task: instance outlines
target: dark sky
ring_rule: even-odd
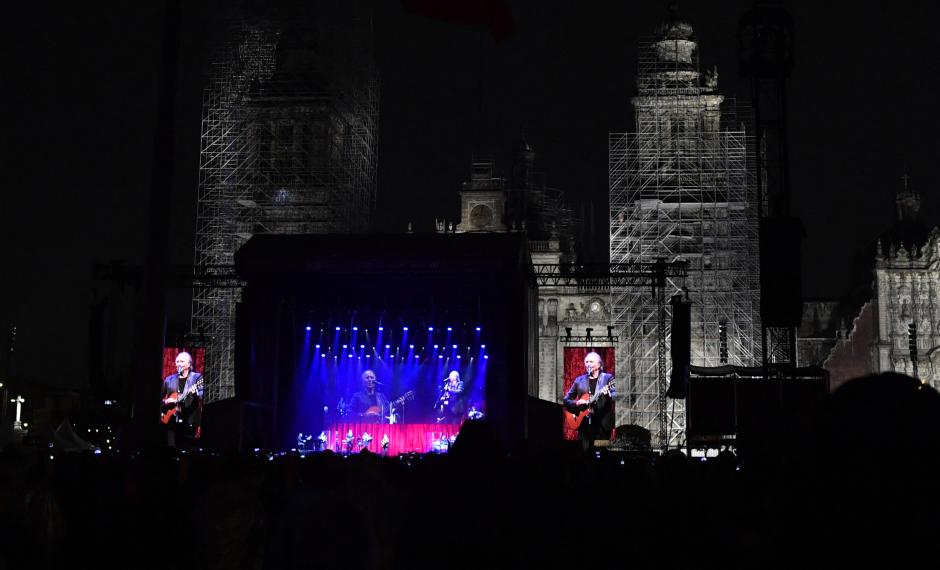
[[[158,2],[71,4],[38,2],[19,6],[8,14],[3,36],[5,104],[0,231],[3,247],[0,323],[18,323],[18,363],[45,384],[85,383],[91,263],[119,259],[140,263],[145,249],[164,6]],[[595,203],[600,231],[606,233],[607,132],[630,130],[636,41],[667,17],[666,2],[508,2],[515,31],[498,44],[485,27],[438,21],[408,12],[396,1],[375,3],[375,53],[382,84],[377,227],[401,232],[409,221],[428,231],[435,217],[456,217],[458,186],[467,176],[474,148],[506,156],[523,128],[551,185],[564,189],[574,205]],[[933,3],[863,1],[832,6],[814,2],[784,2],[796,22],[796,63],[788,91],[793,213],[802,218],[809,234],[804,246],[804,294],[808,297],[839,297],[849,289],[851,257],[894,221],[893,197],[906,167],[913,188],[922,193],[924,221],[934,225],[940,212],[938,157],[936,25],[940,11]],[[172,264],[191,264],[205,35],[215,28],[216,4],[184,1],[180,51],[170,247]],[[681,13],[696,29],[703,67],[719,66],[721,91],[727,95],[748,92],[737,80],[736,35],[738,20],[752,2],[712,0],[683,3]],[[171,324],[186,321],[188,290],[171,294]]]

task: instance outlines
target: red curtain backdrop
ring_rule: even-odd
[[[603,365],[603,371],[615,375],[615,347],[590,348],[586,347],[564,347],[564,379],[562,396],[566,393],[577,377],[585,373],[584,359],[590,351],[596,352],[600,355]],[[578,440],[578,431],[569,429],[563,420],[563,431],[565,440]]]
[[[390,439],[388,454],[393,455],[412,452],[425,453],[432,451],[434,442],[439,441],[442,434],[449,439],[456,436],[460,428],[459,424],[397,424],[335,423],[331,427],[326,444],[326,448],[338,452],[342,452],[344,448],[343,440],[349,430],[352,430],[354,440],[358,440],[364,432],[372,436],[372,442],[366,447],[372,452],[381,454],[381,441],[386,433]],[[354,444],[353,451],[358,452],[361,448]],[[313,447],[312,442],[308,446]]]
[[[204,375],[205,347],[166,347],[163,351],[163,357],[162,374],[160,378],[160,382],[168,376],[176,373],[176,367],[175,362],[177,355],[181,352],[188,352],[193,358],[193,371],[198,372]]]

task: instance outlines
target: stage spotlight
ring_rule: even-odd
[[[451,346],[453,347],[451,348],[456,349],[457,347],[457,345],[455,344]]]
[[[486,348],[486,345],[485,344],[481,344],[481,348],[484,349]]]
[[[378,331],[384,331],[384,327],[380,326],[379,328],[378,326]]]
[[[438,349],[439,347],[440,346],[436,344],[434,345],[433,346],[434,349]]]
[[[484,359],[488,359],[489,357],[488,355],[484,355]]]
[[[335,331],[340,331],[341,329],[341,327],[337,326],[336,328],[335,326]]]
[[[319,349],[321,346],[322,345],[319,344],[315,345],[315,348]]]
[[[452,331],[452,327],[447,327],[447,331],[450,332]]]
[[[434,329],[434,327],[428,327],[428,331],[433,331]]]
[[[360,345],[360,349],[364,349],[364,346],[366,345]]]
[[[403,331],[408,331],[409,329],[406,325],[404,328],[403,326]]]
[[[351,329],[354,331],[358,331],[358,327],[355,326]]]
[[[344,343],[342,346],[343,349],[346,349],[347,347],[346,343],[345,345]]]
[[[368,354],[367,353],[366,358],[370,358],[372,356]]]
[[[353,357],[353,354],[349,354],[348,357],[351,358]]]
[[[311,328],[313,328],[309,325],[308,324],[305,328],[306,331],[311,331]]]
[[[413,349],[414,347],[413,343],[412,345],[411,343],[409,346],[410,349]]]
[[[326,356],[326,354],[321,353],[321,358],[325,358]]]
[[[439,359],[443,359],[443,355],[439,355],[438,357]]]
[[[458,354],[456,358],[458,359],[461,359],[461,356],[459,355]]]
[[[480,332],[481,331],[481,327],[478,326],[475,328],[476,332]]]
[[[385,347],[387,349],[391,348],[390,347],[390,345],[386,344]]]

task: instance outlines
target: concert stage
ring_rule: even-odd
[[[367,449],[379,453],[382,436],[390,435],[389,453],[433,451],[442,434],[451,439],[465,419],[483,416],[492,423],[507,450],[531,434],[552,433],[552,427],[533,425],[535,418],[552,417],[528,402],[537,394],[535,288],[524,238],[510,234],[387,235],[383,236],[298,236],[256,235],[236,254],[236,272],[246,283],[237,313],[235,388],[240,407],[228,424],[239,431],[239,447],[295,448],[298,434],[324,435],[331,450],[351,427],[355,439],[367,431],[373,438]]]

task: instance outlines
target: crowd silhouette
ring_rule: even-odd
[[[793,423],[802,429],[781,428],[752,447],[724,451],[704,461],[673,450],[661,456],[582,451],[579,445],[502,450],[492,425],[484,420],[467,421],[449,453],[386,458],[366,452],[345,457],[328,452],[306,455],[182,453],[169,449],[98,455],[83,453],[50,455],[47,449],[8,446],[0,455],[0,568],[129,568],[192,569],[408,568],[703,567],[778,566],[796,564],[870,562],[877,555],[890,555],[895,562],[921,557],[940,521],[940,500],[935,482],[940,446],[940,394],[918,381],[895,373],[856,379],[834,392],[813,416]]]

